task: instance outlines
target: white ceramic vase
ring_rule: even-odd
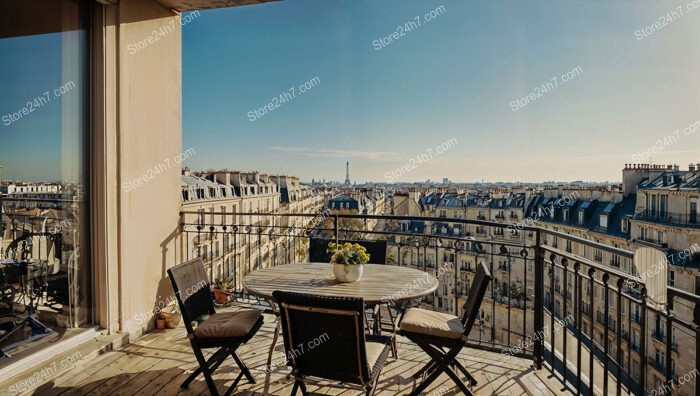
[[[343,264],[333,263],[333,272],[336,279],[340,282],[354,282],[360,279],[363,273],[364,265],[349,265]]]

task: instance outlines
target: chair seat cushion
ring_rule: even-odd
[[[222,312],[211,315],[195,328],[193,334],[195,338],[222,338],[243,337],[247,336],[255,325],[262,314],[262,311],[253,309],[245,310],[231,312]]]
[[[386,344],[379,342],[372,342],[368,341],[366,344],[366,354],[369,368],[372,369],[381,355],[385,348]]]
[[[410,308],[406,313],[403,320],[400,325],[400,330],[406,332],[415,333],[444,338],[454,339],[458,339],[462,337],[464,330],[461,320],[456,316],[418,308]]]

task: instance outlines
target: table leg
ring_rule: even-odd
[[[281,329],[281,322],[280,318],[279,313],[275,306],[274,301],[270,300],[266,300],[270,306],[273,313],[276,317],[277,323],[274,333],[272,342],[270,348],[267,362],[268,368],[272,368],[271,367],[272,358],[274,351]]]

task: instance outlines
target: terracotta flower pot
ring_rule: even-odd
[[[165,312],[161,312],[162,317],[165,321],[165,327],[169,329],[173,329],[178,327],[181,322],[181,315],[178,313]]]
[[[165,319],[157,319],[156,321],[156,325],[157,329],[165,329],[165,325],[166,323]]]
[[[217,288],[213,288],[216,303],[220,304],[224,304],[228,302],[229,300],[229,295],[234,291],[231,289],[227,289],[229,290],[223,291],[224,290]]]

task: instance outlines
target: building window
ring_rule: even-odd
[[[665,218],[666,217],[667,205],[667,200],[668,196],[666,195],[661,195],[660,198],[660,203],[659,214],[661,218]]]
[[[621,259],[619,255],[613,255],[611,259],[611,265],[619,268],[620,267],[620,263]]]
[[[583,224],[584,220],[584,211],[585,210],[581,209],[578,214],[578,222],[579,224]]]
[[[621,219],[621,231],[624,233],[628,232],[629,223],[629,219],[628,218],[625,218]]]
[[[0,157],[5,175],[9,175],[17,182],[32,182],[20,190],[32,196],[22,196],[16,191],[4,191],[14,196],[3,198],[3,218],[0,227],[0,242],[4,238],[13,240],[27,234],[27,242],[38,243],[39,249],[27,249],[26,259],[49,264],[48,268],[57,271],[50,287],[54,293],[52,299],[66,315],[64,325],[56,326],[56,314],[42,311],[51,317],[41,321],[49,327],[74,327],[91,322],[93,277],[91,254],[90,178],[92,166],[90,148],[90,79],[87,19],[91,1],[56,1],[39,4],[32,2],[3,2],[3,14],[13,20],[3,22],[0,44],[0,106],[3,123],[0,134]],[[51,199],[51,212],[47,217],[31,210],[22,215],[15,208],[44,209],[45,205],[35,199]],[[123,189],[132,189],[141,184],[126,182]],[[18,352],[14,359],[26,358],[25,352]],[[20,227],[2,227],[21,222]],[[0,247],[3,260],[7,253]],[[25,343],[24,336],[16,339]]]
[[[563,212],[563,220],[564,222],[568,222],[569,218],[569,211],[568,209],[564,209]]]
[[[675,272],[673,271],[669,271],[669,286],[674,287],[675,287]]]
[[[662,244],[665,243],[665,233],[662,231],[657,231],[657,242],[658,244]]]
[[[599,222],[599,226],[602,228],[607,228],[608,218],[609,217],[605,214],[601,215],[600,214]]]

